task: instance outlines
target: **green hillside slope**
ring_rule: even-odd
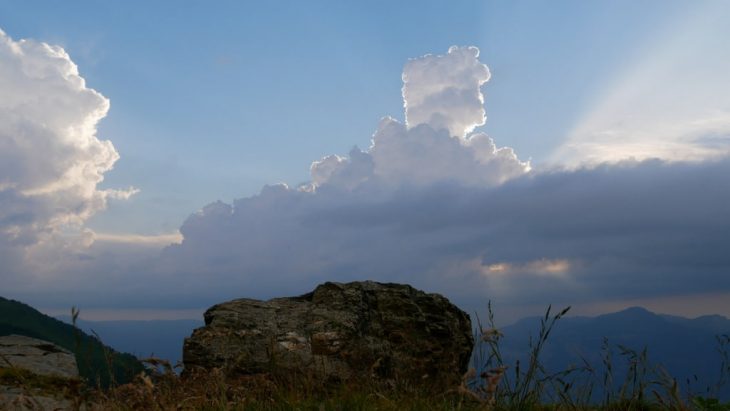
[[[117,383],[125,383],[130,381],[135,375],[144,370],[144,366],[133,356],[129,354],[117,352],[110,348],[105,346],[97,339],[63,322],[50,317],[23,303],[0,297],[0,335],[18,334],[37,338],[52,342],[70,351],[74,352],[79,368],[80,375],[93,385],[109,386],[112,376]],[[111,361],[111,372],[109,365]]]

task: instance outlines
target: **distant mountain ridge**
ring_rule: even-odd
[[[584,360],[597,369],[602,369],[602,348],[605,339],[611,348],[615,379],[622,379],[627,371],[627,357],[621,355],[619,346],[640,352],[646,347],[649,364],[661,364],[679,383],[683,391],[688,389],[702,394],[719,381],[722,358],[718,350],[718,336],[730,335],[730,319],[719,315],[711,315],[690,319],[677,316],[656,314],[640,307],[632,307],[618,312],[591,317],[565,317],[559,320],[550,334],[541,357],[542,364],[551,372],[564,370],[570,365],[582,365]],[[541,317],[524,318],[511,325],[499,329],[504,335],[501,341],[501,352],[509,365],[519,359],[523,365],[528,359],[528,343],[531,336],[535,338],[539,332]],[[724,398],[730,398],[730,386],[726,386],[717,394]]]
[[[550,373],[563,370],[572,364],[581,365],[584,359],[598,370],[601,366],[602,347],[606,338],[611,347],[615,381],[622,381],[627,373],[626,358],[620,354],[619,345],[639,352],[646,346],[649,364],[661,364],[679,383],[682,391],[686,393],[688,381],[690,390],[700,394],[718,381],[721,362],[716,336],[730,333],[730,319],[719,315],[707,315],[692,319],[671,315],[657,314],[640,307],[632,307],[618,312],[591,317],[583,316],[565,317],[557,322],[549,337],[541,358],[542,363]],[[173,364],[180,359],[183,340],[192,333],[193,329],[203,325],[202,320],[102,321],[79,321],[78,326],[84,331],[96,331],[104,342],[119,351],[131,352],[143,357],[151,355],[170,360]],[[75,329],[70,325],[45,315],[25,304],[0,297],[0,335],[19,334],[48,340],[81,355],[80,368],[83,364],[86,348],[77,353],[75,345]],[[527,362],[529,336],[536,337],[539,331],[541,316],[523,319],[499,329],[504,335],[500,344],[506,363],[512,367],[518,358],[523,365]],[[132,355],[116,353],[115,373],[131,369],[140,372],[142,366]],[[103,367],[103,348],[97,340],[84,333],[82,347],[93,346],[94,363]],[[81,374],[90,379],[105,378],[106,371],[91,372],[89,367]],[[730,386],[726,386],[717,393],[718,397],[730,400]],[[62,320],[70,321],[70,317],[63,315]],[[477,345],[475,352],[483,348]]]
[[[115,382],[122,383],[130,381],[135,375],[144,370],[144,366],[132,355],[118,352],[102,344],[99,340],[77,329],[70,325],[42,313],[30,306],[21,302],[0,297],[0,335],[9,335],[14,334],[27,336],[49,341],[74,353],[76,357],[80,375],[91,384],[100,384],[104,386],[110,384],[112,374]],[[111,373],[105,353],[110,353],[112,360]]]

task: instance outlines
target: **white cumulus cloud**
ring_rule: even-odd
[[[442,182],[452,182],[472,186],[495,186],[530,171],[530,163],[521,161],[510,147],[498,148],[490,137],[482,133],[467,134],[477,126],[484,124],[486,118],[481,87],[489,78],[489,69],[478,60],[479,50],[474,47],[451,47],[446,55],[428,55],[411,60],[406,64],[403,74],[403,95],[407,124],[403,124],[390,117],[383,118],[373,136],[370,148],[364,152],[354,147],[348,158],[332,155],[314,163],[311,168],[312,182],[315,186],[330,185],[350,189],[367,182],[381,186],[424,185]]]
[[[450,135],[463,137],[477,126],[484,125],[486,118],[480,86],[489,80],[490,73],[487,67],[478,60],[479,50],[475,47],[460,47],[452,46],[446,55],[428,55],[411,60],[406,64],[402,77],[404,85],[402,90],[407,124],[410,128],[420,124],[427,124],[436,130],[447,129]]]
[[[97,139],[97,124],[109,111],[109,100],[86,85],[77,68],[63,48],[31,40],[14,40],[0,30],[0,244],[22,246],[35,245],[44,238],[68,227],[78,227],[95,212],[104,208],[109,198],[127,198],[136,190],[100,190],[97,186],[120,156],[111,142]]]

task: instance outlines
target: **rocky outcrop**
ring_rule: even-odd
[[[27,370],[38,375],[72,378],[78,377],[78,370],[74,354],[52,343],[46,341],[24,336],[11,335],[0,337],[0,367],[6,367],[10,366]]]
[[[228,375],[265,373],[294,374],[304,372],[316,374],[325,380],[343,380],[372,377],[438,383],[456,383],[466,369],[473,346],[470,317],[441,295],[425,293],[407,285],[378,283],[367,281],[342,284],[329,282],[318,286],[313,292],[298,297],[278,298],[267,301],[239,299],[213,306],[205,314],[205,326],[196,330],[184,342],[183,359],[186,373],[199,369],[222,368]]]
[[[78,378],[78,370],[74,354],[50,342],[24,336],[12,335],[0,337],[0,409],[6,410],[41,410],[72,409],[72,401],[65,397],[69,392],[69,388],[77,387],[80,382]]]

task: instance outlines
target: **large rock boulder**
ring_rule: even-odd
[[[466,370],[474,342],[469,315],[438,294],[428,294],[407,285],[379,283],[367,281],[342,284],[330,282],[320,285],[312,292],[298,297],[278,298],[267,301],[239,299],[213,306],[205,314],[205,326],[197,329],[184,341],[183,360],[186,374],[198,369],[220,368],[229,375],[267,373],[290,375],[313,373],[326,380],[345,380],[370,377],[437,383],[456,383]]]
[[[16,335],[0,336],[0,409],[7,410],[60,410],[72,409],[74,404],[72,394],[81,383],[78,377],[78,370],[74,354],[50,342],[30,337]]]

